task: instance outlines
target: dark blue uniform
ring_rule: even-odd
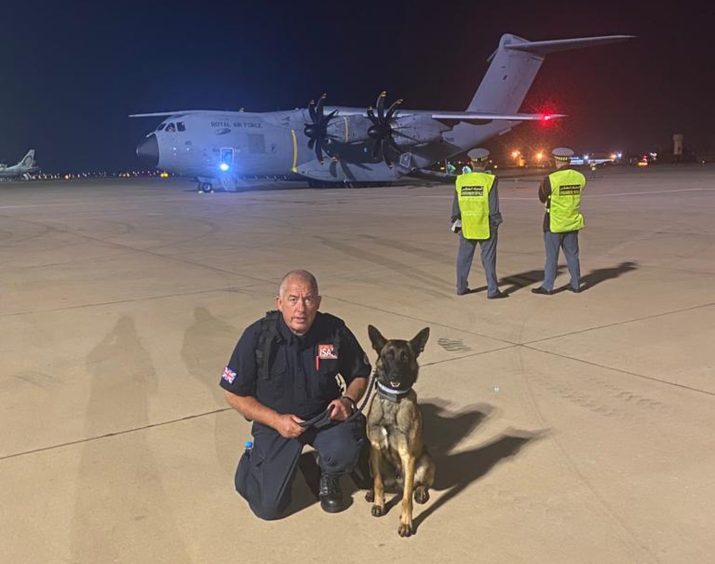
[[[339,372],[347,386],[356,377],[368,377],[371,369],[367,356],[352,333],[339,318],[319,312],[309,332],[302,336],[293,335],[279,314],[276,320],[276,334],[269,356],[261,362],[268,362],[268,370],[259,370],[256,353],[259,343],[263,322],[259,320],[247,328],[239,340],[219,384],[226,390],[239,396],[253,396],[262,404],[282,414],[290,413],[307,420],[325,411],[329,403],[342,395],[336,377]],[[364,441],[365,418],[359,414],[349,421],[342,423],[329,423],[306,430],[300,437],[293,439],[284,438],[272,428],[257,422],[253,423],[252,432],[254,439],[253,450],[241,456],[235,478],[236,489],[247,501],[255,514],[264,519],[275,519],[282,515],[290,502],[290,491],[299,457],[305,444],[311,444],[318,452],[322,473],[335,476],[353,471]]]

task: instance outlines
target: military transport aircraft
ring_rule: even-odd
[[[519,113],[520,107],[546,55],[553,52],[625,41],[634,36],[619,35],[540,41],[529,41],[511,34],[504,34],[490,59],[490,66],[465,111],[404,110],[399,99],[388,105],[385,91],[379,95],[374,108],[337,107],[325,106],[325,94],[304,109],[258,113],[240,111],[192,110],[134,114],[129,117],[162,117],[166,118],[137,146],[137,155],[150,166],[198,179],[198,191],[210,192],[217,185],[230,190],[237,189],[246,179],[283,178],[308,181],[310,185],[389,183],[407,175],[417,175],[427,167],[477,146],[493,136],[506,133],[521,122],[562,118],[562,114]]]
[[[27,153],[17,164],[9,166],[0,162],[0,179],[7,179],[23,177],[23,178],[28,179],[30,174],[39,171],[39,167],[37,167],[34,159],[35,151],[34,149],[30,149]]]

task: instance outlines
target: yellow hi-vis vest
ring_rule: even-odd
[[[489,207],[489,195],[495,179],[494,175],[483,172],[473,172],[458,176],[456,180],[456,188],[461,217],[462,229],[462,234],[465,239],[472,239],[481,240],[490,238]]]
[[[554,233],[561,233],[581,230],[584,226],[584,218],[580,211],[581,195],[586,183],[585,176],[576,170],[566,169],[557,171],[549,175],[551,187],[551,194],[546,203],[546,209],[550,217],[550,231]]]

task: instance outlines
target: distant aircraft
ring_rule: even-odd
[[[399,99],[388,105],[385,91],[379,95],[374,108],[325,106],[325,94],[305,109],[261,113],[209,110],[192,110],[134,114],[129,117],[162,117],[167,118],[137,146],[137,155],[150,166],[197,179],[199,191],[210,192],[217,184],[228,190],[236,189],[245,179],[266,178],[283,178],[308,181],[310,185],[389,183],[407,175],[417,176],[430,166],[477,146],[493,136],[504,134],[523,121],[547,121],[565,116],[557,114],[517,113],[546,55],[553,52],[625,41],[634,36],[620,35],[541,41],[531,41],[505,33],[490,58],[490,66],[465,111],[402,110]]]
[[[22,178],[29,179],[30,174],[40,171],[38,166],[37,168],[34,158],[35,154],[35,149],[30,149],[27,153],[17,164],[9,166],[0,162],[0,179]]]
[[[605,155],[597,154],[591,154],[593,155],[586,154],[582,156],[573,156],[570,160],[570,164],[579,166],[580,165],[591,166],[591,167],[615,162],[621,158],[621,153],[616,154]]]

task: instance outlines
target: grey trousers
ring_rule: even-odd
[[[477,240],[465,239],[460,231],[459,237],[459,245],[457,259],[457,293],[462,293],[466,291],[468,287],[468,278],[477,244],[480,245],[482,265],[484,269],[486,277],[488,296],[495,295],[498,291],[496,272],[496,257],[498,233],[496,228],[491,227],[492,236],[488,239],[482,240]]]
[[[580,270],[578,236],[578,231],[574,231],[565,233],[554,233],[547,231],[544,234],[545,254],[546,256],[543,288],[552,292],[557,271],[559,251],[562,247],[564,252],[571,279],[570,284],[573,289],[579,289],[580,285]]]

